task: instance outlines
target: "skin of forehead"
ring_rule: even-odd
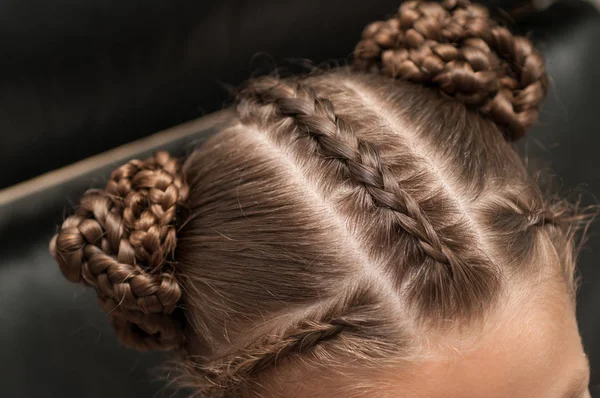
[[[380,398],[535,398],[562,398],[574,375],[586,372],[586,362],[577,325],[572,301],[567,293],[554,283],[525,284],[522,288],[513,289],[512,294],[506,296],[498,311],[490,316],[480,325],[453,332],[446,331],[438,335],[432,333],[424,334],[416,340],[419,350],[409,359],[404,358],[396,367],[368,370],[349,370],[346,377],[329,377],[325,371],[299,380],[298,386],[292,387],[294,376],[289,377],[283,387],[284,395],[294,388],[294,396],[300,398],[334,397],[359,398],[376,396]]]
[[[399,376],[395,385],[393,375],[389,375],[384,384],[390,384],[395,393],[388,392],[389,396],[401,397],[397,391],[406,391],[406,397],[417,398],[473,398],[485,396],[489,398],[526,397],[563,398],[562,394],[568,387],[577,370],[585,371],[586,363],[572,303],[569,295],[553,283],[543,283],[514,290],[494,316],[488,318],[481,327],[455,333],[446,333],[439,336],[431,335],[423,337],[420,344],[422,360],[398,370]]]

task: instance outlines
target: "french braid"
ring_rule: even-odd
[[[386,178],[386,165],[381,159],[378,146],[355,135],[349,125],[336,115],[333,105],[327,98],[319,97],[313,89],[300,83],[291,84],[268,77],[254,82],[242,94],[242,99],[239,106],[242,121],[249,119],[252,114],[250,107],[273,104],[279,116],[293,118],[297,128],[317,141],[324,157],[337,159],[347,166],[348,176],[367,190],[376,206],[387,208],[395,212],[397,222],[403,229],[416,238],[419,245],[423,252],[440,262],[446,264],[457,264],[460,260],[445,246],[425,213],[416,200],[401,187],[395,178]]]
[[[477,298],[466,302],[476,302],[488,295],[495,280],[493,268],[488,259],[483,256],[471,256],[462,259],[446,242],[445,237],[441,235],[417,200],[401,186],[388,165],[383,161],[377,144],[366,140],[356,135],[350,125],[337,115],[331,101],[318,95],[310,86],[297,81],[282,81],[268,76],[254,81],[239,95],[238,110],[242,123],[252,124],[258,112],[271,119],[286,118],[292,120],[297,131],[314,139],[318,144],[322,157],[336,159],[346,166],[347,176],[358,185],[364,188],[371,198],[373,205],[391,211],[396,227],[415,239],[418,249],[431,260],[417,275],[414,284],[418,286],[413,296],[425,297],[424,308],[436,308],[449,316],[459,308],[469,314],[477,309],[453,303],[453,297],[460,298],[460,294],[447,290],[453,286],[459,286],[463,283],[473,283],[477,288],[474,292]],[[259,108],[270,108],[265,111]],[[418,294],[424,291],[428,294]]]
[[[73,282],[82,282],[96,289],[102,308],[109,313],[119,337],[124,344],[142,350],[158,350],[171,349],[178,344],[177,323],[171,318],[181,297],[181,288],[173,276],[172,258],[176,244],[177,207],[187,200],[188,188],[181,175],[179,163],[166,152],[159,152],[145,161],[133,160],[114,171],[104,190],[90,190],[83,195],[75,212],[64,221],[60,231],[51,239],[50,250],[66,278]]]

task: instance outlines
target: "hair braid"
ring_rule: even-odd
[[[254,81],[242,94],[238,108],[243,122],[249,120],[251,103],[256,102],[259,106],[272,105],[276,107],[276,115],[293,118],[298,129],[308,134],[316,140],[324,156],[337,159],[347,166],[348,176],[365,188],[375,205],[392,211],[399,226],[415,238],[424,253],[442,264],[457,265],[462,262],[443,242],[425,212],[413,196],[404,190],[395,178],[389,178],[388,166],[382,161],[378,145],[356,136],[344,120],[336,115],[333,105],[328,99],[320,97],[308,86],[298,83],[286,83],[269,77]]]
[[[286,331],[285,336],[278,336],[270,341],[260,341],[254,346],[247,347],[233,357],[220,361],[213,361],[205,365],[201,365],[199,369],[204,376],[207,382],[204,387],[204,393],[211,393],[215,390],[230,392],[250,378],[277,365],[283,360],[288,359],[295,354],[306,354],[323,342],[334,339],[343,332],[347,332],[356,327],[347,319],[342,317],[323,321],[316,321],[306,320]]]
[[[182,204],[187,198],[188,188],[180,174],[178,162],[165,152],[159,152],[145,161],[133,160],[114,171],[104,190],[89,190],[82,197],[75,214],[65,220],[60,230],[51,240],[50,249],[66,278],[73,282],[82,282],[96,289],[102,308],[110,314],[117,333],[123,343],[141,350],[156,349],[170,349],[177,345],[176,323],[171,317],[181,297],[180,287],[174,277],[171,259],[176,246],[176,206]]]
[[[337,159],[346,166],[347,176],[365,189],[374,205],[382,209],[388,209],[398,229],[402,229],[415,239],[418,249],[429,261],[413,269],[412,287],[408,293],[409,300],[420,303],[420,308],[426,311],[436,309],[450,317],[458,311],[472,314],[479,313],[478,303],[490,295],[497,278],[491,261],[475,248],[466,249],[459,247],[451,239],[448,243],[435,227],[425,211],[415,198],[401,186],[388,165],[382,160],[377,144],[363,139],[355,134],[352,128],[336,114],[332,103],[328,99],[321,97],[308,85],[292,81],[283,81],[270,77],[254,80],[238,97],[238,112],[243,123],[252,124],[259,112],[267,121],[275,122],[277,118],[289,118],[297,130],[307,134],[317,142],[324,157]],[[471,297],[466,297],[458,291],[463,284],[472,284]]]
[[[362,70],[380,70],[387,75],[415,82],[436,85],[444,93],[480,110],[491,117],[497,124],[505,128],[506,136],[509,140],[516,140],[522,137],[530,126],[537,120],[539,107],[547,91],[548,81],[542,56],[525,37],[515,36],[507,29],[500,26],[491,19],[486,8],[466,0],[445,0],[440,3],[413,1],[403,2],[396,16],[386,21],[374,22],[366,27],[355,51],[355,68]]]
[[[305,317],[282,331],[261,336],[258,340],[241,349],[205,364],[195,364],[188,371],[199,372],[204,376],[204,382],[198,386],[205,395],[212,397],[222,397],[239,396],[237,389],[246,386],[248,382],[257,376],[275,367],[295,355],[305,355],[311,353],[320,345],[329,341],[343,339],[343,343],[335,345],[341,352],[353,345],[352,338],[359,337],[357,344],[364,343],[364,338],[371,340],[383,353],[400,349],[403,335],[393,335],[393,342],[389,340],[390,336],[382,332],[382,325],[389,321],[381,312],[382,304],[377,296],[367,289],[359,288],[350,290],[348,296],[342,295],[328,304],[326,309]],[[356,359],[374,352],[367,353],[358,346],[352,348],[352,354]]]

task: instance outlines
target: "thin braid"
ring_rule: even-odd
[[[387,21],[378,21],[367,26],[355,50],[354,68],[365,71],[376,70],[393,77],[420,83],[438,86],[442,92],[480,110],[505,129],[507,138],[512,141],[521,138],[529,127],[537,120],[539,107],[547,91],[548,81],[542,55],[535,49],[527,38],[515,35],[492,20],[486,8],[466,0],[445,0],[440,3],[415,1],[404,2],[395,16]]]
[[[404,190],[388,170],[388,166],[382,161],[378,146],[355,135],[352,128],[335,113],[333,105],[330,100],[318,96],[313,89],[300,83],[287,83],[268,77],[253,82],[242,94],[238,108],[242,122],[250,122],[253,118],[252,107],[270,105],[275,106],[278,117],[291,117],[299,130],[308,134],[316,140],[324,156],[338,159],[346,165],[349,177],[364,187],[377,206],[391,210],[398,225],[416,239],[422,251],[436,261],[445,264],[460,265],[461,261],[443,242],[425,212],[413,196]]]
[[[173,348],[178,344],[178,324],[171,318],[181,297],[181,289],[173,274],[172,257],[176,244],[176,207],[187,199],[188,188],[180,174],[178,162],[165,152],[159,152],[145,161],[133,160],[114,171],[104,190],[89,190],[82,197],[74,214],[65,220],[60,230],[51,240],[50,249],[65,277],[73,282],[82,282],[95,288],[102,308],[109,313],[118,336],[124,344],[140,350],[161,350]]]
[[[293,324],[281,333],[267,334],[251,344],[233,353],[203,364],[194,364],[188,371],[201,373],[205,381],[196,386],[205,396],[220,397],[240,396],[239,390],[247,387],[258,375],[276,367],[284,361],[296,355],[305,355],[313,352],[321,344],[334,340],[345,339],[334,346],[342,352],[352,344],[353,357],[358,358],[374,354],[361,349],[366,339],[372,340],[371,349],[377,347],[383,352],[393,352],[399,349],[405,336],[398,334],[390,335],[382,332],[383,326],[388,322],[396,322],[398,319],[388,319],[380,313],[382,304],[379,297],[367,289],[360,288],[349,291],[347,296],[343,293],[328,305],[326,310],[319,314],[306,315],[305,318]],[[354,348],[354,344],[360,344]]]
[[[306,354],[323,342],[337,338],[343,332],[347,332],[357,327],[344,317],[325,321],[306,320],[287,331],[285,336],[276,338],[271,341],[260,341],[257,346],[248,347],[233,357],[220,361],[213,361],[196,369],[203,374],[207,381],[203,393],[212,393],[216,391],[232,391],[252,377],[276,366],[283,360],[288,359],[295,354]]]

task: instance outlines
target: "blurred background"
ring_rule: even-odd
[[[67,209],[87,187],[102,186],[111,167],[134,155],[143,156],[160,147],[183,152],[215,130],[227,117],[213,113],[228,104],[230,90],[252,76],[280,70],[284,72],[306,71],[311,65],[346,63],[365,24],[395,13],[400,0],[302,0],[224,0],[216,1],[166,0],[99,0],[86,2],[74,0],[0,0],[0,234],[0,383],[3,397],[128,397],[172,396],[156,375],[161,356],[134,352],[120,348],[92,293],[66,282],[48,253],[47,243]],[[556,173],[561,192],[583,191],[584,204],[598,203],[600,192],[600,137],[597,116],[600,105],[600,6],[597,0],[530,1],[498,0],[485,3],[516,30],[533,38],[545,55],[553,85],[538,125],[521,148],[536,165]],[[584,342],[592,363],[592,387],[600,395],[600,268],[595,265],[600,251],[599,227],[595,226],[589,231],[589,243],[581,254],[580,267],[583,283],[579,294],[578,315]]]

